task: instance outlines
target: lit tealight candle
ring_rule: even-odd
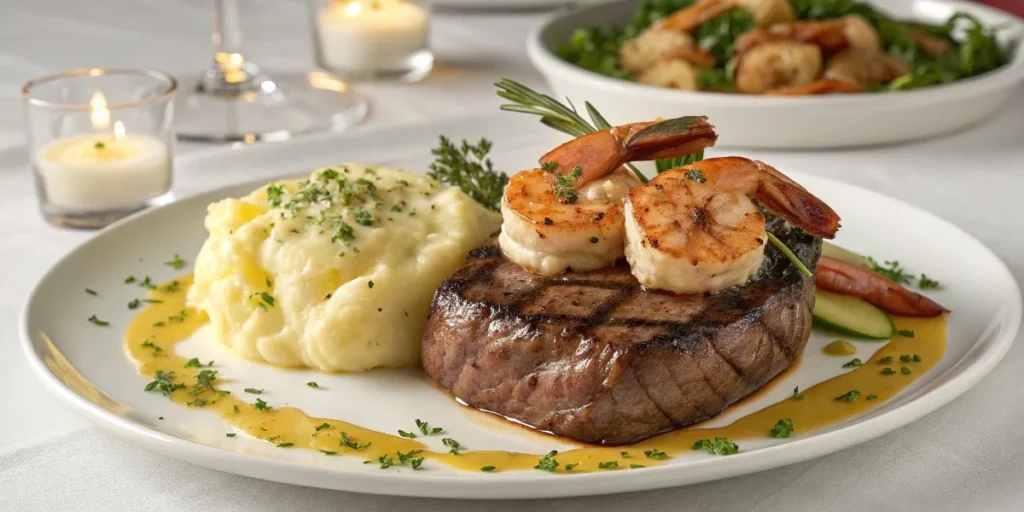
[[[35,162],[48,200],[51,204],[68,210],[86,212],[104,211],[135,207],[147,200],[161,195],[169,189],[171,177],[171,159],[167,145],[157,138],[139,134],[126,135],[124,125],[120,121],[114,122],[112,133],[102,133],[110,127],[110,113],[102,93],[92,95],[90,119],[94,129],[101,133],[71,136],[54,140],[40,149]]]
[[[400,70],[409,66],[407,60],[418,52],[425,50],[427,45],[429,14],[424,8],[401,0],[352,0],[332,3],[317,14],[317,34],[322,64],[332,70],[351,73]]]

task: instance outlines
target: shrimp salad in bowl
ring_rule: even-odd
[[[536,28],[526,42],[530,59],[559,97],[581,98],[599,106],[612,125],[626,124],[639,119],[688,116],[696,112],[708,116],[720,130],[719,146],[805,149],[843,147],[903,142],[955,131],[994,116],[1024,81],[1024,53],[1018,49],[1024,37],[1024,21],[1012,15],[978,3],[954,0],[606,0],[553,15]]]

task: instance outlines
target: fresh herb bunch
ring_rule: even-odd
[[[509,178],[506,174],[495,170],[492,162],[487,156],[493,146],[490,140],[482,139],[474,146],[463,140],[458,147],[449,139],[442,135],[440,139],[440,145],[431,152],[437,159],[430,165],[428,175],[432,178],[447,184],[459,187],[474,200],[494,211],[498,211],[502,195]]]

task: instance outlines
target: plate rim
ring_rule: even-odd
[[[226,195],[229,190],[250,186],[254,189],[267,183],[267,179],[240,182],[197,192],[156,208],[144,210],[110,225],[64,254],[41,275],[24,302],[19,321],[19,340],[30,369],[48,391],[78,413],[104,430],[143,447],[183,461],[243,476],[309,487],[392,496],[473,499],[533,499],[621,493],[689,485],[776,468],[831,454],[879,437],[915,421],[951,402],[973,387],[1001,361],[1015,341],[1024,311],[1020,287],[1006,263],[986,245],[963,229],[941,217],[915,205],[851,183],[803,172],[793,172],[795,176],[808,177],[839,187],[851,187],[862,193],[896,202],[910,208],[973,241],[999,264],[994,270],[1007,280],[1011,297],[1009,306],[993,312],[993,317],[965,355],[935,379],[954,371],[959,373],[890,410],[821,434],[723,458],[710,458],[689,463],[686,468],[703,467],[704,471],[683,480],[674,477],[680,466],[668,465],[646,468],[642,477],[625,478],[617,472],[553,476],[546,473],[508,479],[475,478],[463,476],[402,473],[371,473],[332,468],[313,467],[290,461],[221,449],[165,433],[111,412],[68,387],[48,368],[37,350],[28,323],[30,308],[38,301],[41,287],[57,269],[111,232],[167,208],[208,195]],[[984,342],[992,343],[979,358],[964,369],[959,366]],[[334,477],[329,485],[320,485],[324,475]],[[207,159],[221,152],[203,152]],[[519,491],[529,486],[528,496]]]

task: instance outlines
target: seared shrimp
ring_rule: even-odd
[[[777,23],[788,22],[796,20],[796,14],[789,0],[738,0],[739,5],[745,8],[753,14],[755,22],[758,27],[765,27]]]
[[[687,155],[713,145],[717,137],[705,117],[686,117],[659,122],[637,123],[595,132],[570,141],[551,151],[541,159],[542,168],[522,171],[510,177],[501,205],[503,223],[498,242],[505,255],[520,266],[542,274],[555,275],[570,270],[591,270],[611,264],[623,256],[624,245],[622,200],[631,188],[640,184],[640,180],[623,166],[626,162]]]
[[[825,66],[824,78],[847,81],[858,85],[865,89],[877,84],[886,84],[898,77],[910,72],[909,66],[897,58],[883,51],[851,48],[840,52],[828,59]]]
[[[790,41],[780,41],[761,44],[741,54],[735,61],[734,77],[736,90],[743,93],[759,94],[779,88],[804,85],[813,81],[820,75],[823,67],[823,60],[821,50],[813,44]]]
[[[847,48],[868,49],[876,50],[880,48],[880,39],[873,26],[862,17],[855,15],[849,15],[839,19],[818,21],[799,21],[773,24],[767,29],[770,34],[779,37],[785,37],[804,42],[812,43],[820,47],[825,54],[832,54]]]
[[[839,226],[839,218],[831,208],[802,187],[767,164],[738,157],[725,157],[704,160],[662,173],[645,185],[633,188],[628,194],[624,209],[626,245],[625,254],[634,275],[645,287],[687,294],[718,291],[733,286],[745,284],[758,270],[763,260],[766,242],[765,221],[758,204],[813,236],[833,238]]]
[[[666,61],[684,61],[690,65],[702,68],[714,66],[715,58],[698,46],[690,34],[702,24],[737,5],[735,0],[705,0],[675,12],[659,21],[625,44],[620,51],[619,61],[622,66],[634,72],[642,72]]]

